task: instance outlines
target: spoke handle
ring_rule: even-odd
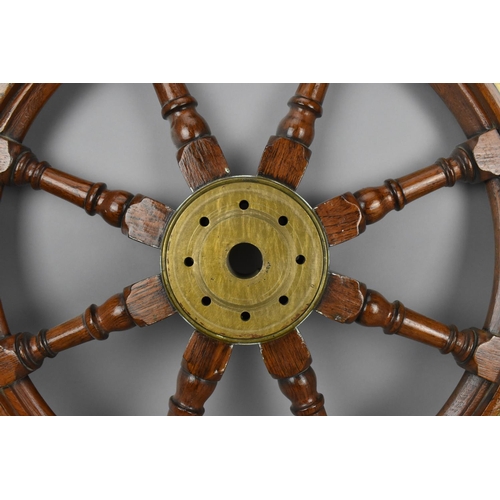
[[[324,399],[323,395],[317,391],[317,382],[316,375],[311,365],[312,359],[309,351],[298,331],[294,330],[282,338],[261,344],[260,348],[263,360],[271,376],[277,380],[280,390],[292,403],[290,408],[292,413],[297,416],[325,416]]]
[[[42,330],[36,335],[23,332],[13,335],[6,336],[0,339],[0,387],[7,386],[41,367],[43,362],[47,358],[53,358],[60,352],[93,340],[106,340],[111,332],[127,330],[135,326],[144,326],[152,324],[171,315],[175,312],[168,300],[163,289],[160,276],[154,276],[124,289],[122,293],[116,294],[99,306],[93,304],[81,315],[48,330]]]
[[[202,137],[210,136],[211,132],[207,123],[201,115],[195,109],[198,103],[194,97],[189,92],[185,84],[178,83],[176,84],[153,84],[162,108],[162,115],[164,119],[169,119],[171,124],[171,131],[172,139],[178,150],[192,141]]]
[[[277,129],[276,136],[290,139],[308,147],[312,144],[314,137],[314,127],[316,119],[322,116],[323,110],[322,105],[328,88],[328,84],[314,83],[301,83],[298,87],[296,93],[288,102],[290,109],[288,113],[279,124]]]
[[[271,136],[264,150],[258,169],[258,174],[278,181],[295,190],[302,178],[308,165],[311,154],[309,147],[314,139],[314,128],[316,119],[322,115],[322,104],[328,88],[328,84],[315,83],[317,84],[299,84],[296,93],[288,102],[290,109],[288,113],[278,125],[276,135]]]
[[[392,210],[401,211],[407,204],[444,187],[453,187],[458,179],[471,183],[475,177],[475,170],[472,162],[463,149],[458,148],[450,158],[440,158],[435,164],[408,175],[395,180],[391,179],[385,181],[384,185],[377,188],[368,188],[355,192],[354,195],[364,216],[366,225],[372,224],[379,221]]]
[[[98,214],[109,224],[115,227],[120,227],[127,209],[134,196],[126,191],[108,191],[105,183],[93,183],[62,172],[52,167],[45,161],[39,162],[34,153],[28,152],[21,157],[17,163],[12,176],[12,184],[19,185],[30,184],[33,189],[47,192],[84,209],[87,214],[92,216]]]
[[[367,289],[363,306],[356,322],[362,325],[372,327],[381,327],[386,334],[396,334],[425,344],[439,349],[442,354],[452,354],[459,366],[492,382],[498,383],[500,376],[500,338],[484,330],[473,328],[460,331],[454,324],[449,326],[424,316],[407,308],[399,301],[391,303],[378,292]]]
[[[116,294],[100,306],[92,305],[86,310],[84,314],[49,330],[42,330],[36,335],[24,332],[19,333],[14,336],[6,337],[0,341],[0,387],[7,386],[41,367],[45,358],[52,358],[62,351],[95,339],[100,340],[106,339],[111,331],[126,330],[136,325],[128,312],[123,294]]]
[[[402,210],[407,204],[444,187],[453,187],[458,180],[469,183],[483,182],[500,174],[500,169],[494,160],[500,152],[500,135],[495,129],[459,145],[448,158],[440,158],[432,165],[400,178],[386,180],[382,186],[365,188],[354,193],[347,193],[322,203],[315,209],[325,228],[330,245],[337,245],[355,237],[364,232],[367,225],[378,222],[390,212]]]
[[[122,233],[133,239],[154,247],[159,247],[164,228],[168,219],[173,212],[171,208],[157,201],[139,194],[134,196],[131,192],[120,190],[108,190],[105,183],[93,183],[68,174],[54,168],[44,161],[40,162],[28,148],[16,148],[7,183],[15,185],[29,184],[34,190],[43,190],[85,210],[87,214],[93,216],[97,214],[111,226],[121,228]]]
[[[233,346],[212,339],[201,333],[195,331],[192,336],[184,353],[177,381],[176,393],[169,399],[169,416],[202,416],[205,411],[204,405],[215,389],[219,380],[221,380],[231,355]]]
[[[193,191],[211,181],[228,175],[230,171],[221,149],[204,118],[196,111],[197,101],[189,92],[186,85],[181,83],[155,83],[154,87],[161,105],[163,118],[169,120],[171,125],[171,134],[173,142],[178,149],[177,156],[178,164],[189,186]]]

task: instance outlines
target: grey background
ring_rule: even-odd
[[[459,185],[444,189],[391,214],[352,241],[331,249],[331,268],[337,272],[359,279],[391,301],[398,299],[408,307],[443,322],[456,324],[460,328],[482,325],[487,312],[492,282],[494,253],[491,217],[484,187]],[[159,272],[159,251],[127,239],[121,232],[80,209],[47,194],[26,188],[6,188],[0,205],[0,294],[12,331],[38,331],[79,315],[92,303],[99,304],[128,285]],[[428,85],[419,84],[332,84],[324,105],[324,115],[317,123],[310,164],[298,191],[312,206],[344,192],[381,184],[386,179],[405,175],[448,155],[465,137],[450,113]],[[162,120],[156,96],[150,84],[86,85],[62,85],[39,115],[24,142],[40,157],[61,170],[95,182],[105,181],[110,189],[123,189],[155,198],[176,208],[190,193],[177,167],[168,124]],[[339,325],[315,313],[299,328],[311,351],[319,389],[325,396],[327,410],[330,415],[432,415],[439,410],[463,374],[450,357],[414,342],[355,325]],[[180,360],[193,328],[177,315],[148,328],[112,333],[106,342],[91,342],[47,360],[31,378],[57,415],[165,415],[169,397],[174,391]],[[189,84],[189,88],[225,153],[233,174],[255,174],[264,145],[288,109],[285,102],[295,93],[296,84]],[[236,346],[224,377],[206,405],[206,415],[289,415],[289,403],[265,370],[257,346]]]

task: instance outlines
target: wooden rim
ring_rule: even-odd
[[[432,84],[433,88],[445,103],[452,113],[468,138],[498,127],[500,120],[500,95],[494,84]],[[500,396],[498,386],[466,371],[451,396],[440,411],[438,415],[477,415],[486,414],[490,415],[494,408],[498,408],[498,403]],[[493,288],[489,309],[484,328],[496,334],[500,333],[500,285],[499,281],[500,259],[500,180],[492,179],[486,184],[494,225],[495,253],[495,268]]]
[[[493,84],[432,84],[433,88],[446,104],[457,120],[467,137],[472,137],[491,129],[497,128],[500,121],[500,93]],[[22,142],[30,126],[39,112],[57,88],[59,84],[2,84],[0,88],[0,134],[15,141]],[[455,389],[440,411],[438,415],[500,415],[500,390],[497,384],[485,380],[466,371]],[[32,383],[28,376],[0,391],[0,415],[50,415],[54,414]],[[486,183],[494,225],[495,251],[495,277],[488,315],[485,321],[484,329],[494,334],[500,334],[500,180],[492,179]],[[6,322],[0,322],[0,335],[10,335]],[[265,165],[260,173],[265,176]]]

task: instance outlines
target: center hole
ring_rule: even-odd
[[[229,267],[233,274],[239,278],[247,279],[253,277],[261,270],[263,263],[262,255],[259,249],[255,246],[249,243],[241,243],[234,246],[230,251],[228,257],[228,261]]]

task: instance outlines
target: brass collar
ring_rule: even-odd
[[[168,225],[162,245],[161,265],[163,281],[169,297],[180,314],[197,330],[222,341],[233,343],[260,343],[278,338],[293,329],[307,317],[320,300],[326,284],[329,260],[328,244],[320,221],[309,205],[293,191],[279,183],[262,177],[231,177],[208,184],[189,197],[174,214]]]

